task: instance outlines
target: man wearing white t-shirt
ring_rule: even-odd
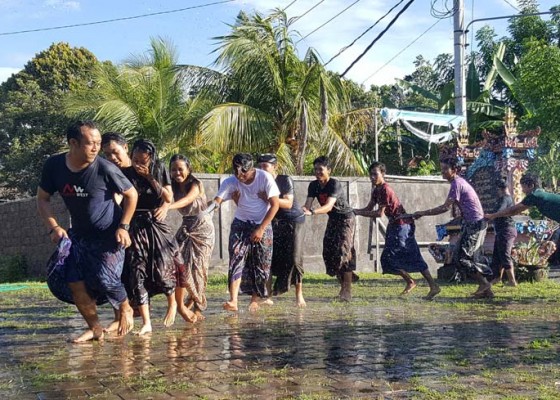
[[[223,181],[214,200],[214,204],[209,209],[217,207],[222,202],[235,198],[237,206],[229,237],[229,271],[228,275],[230,299],[222,305],[224,309],[230,311],[238,311],[238,291],[252,295],[249,311],[256,311],[259,307],[259,302],[272,303],[268,298],[266,283],[269,277],[272,258],[273,233],[271,223],[279,207],[279,197],[280,193],[273,177],[269,173],[254,168],[252,155],[241,153],[235,155],[233,159],[233,169],[234,175]]]

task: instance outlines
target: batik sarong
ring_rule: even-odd
[[[478,272],[487,277],[492,276],[492,269],[483,261],[483,245],[486,235],[487,223],[484,219],[474,222],[463,222],[461,230],[460,238],[455,248],[454,259],[455,264],[460,272],[465,272],[470,275],[476,274]]]
[[[517,231],[515,226],[508,226],[495,230],[495,237],[494,244],[491,267],[494,274],[499,275],[500,268],[509,269],[513,268],[513,260],[511,255],[515,239],[517,236]]]
[[[303,267],[303,245],[304,223],[279,219],[274,219],[272,223],[273,233],[273,250],[271,270],[271,274],[276,277],[273,288],[273,294],[276,295],[284,293],[288,291],[291,286],[302,282],[304,272]]]
[[[68,250],[59,245],[47,263],[47,284],[54,296],[67,303],[74,304],[73,296],[68,283],[83,281],[89,295],[99,305],[109,302],[116,310],[127,298],[125,288],[121,280],[125,251],[116,241],[115,237],[103,238],[80,238],[73,234],[72,230],[68,230],[68,234],[72,244]]]
[[[251,222],[246,222],[236,219],[232,222],[229,240],[229,269],[228,278],[229,284],[238,279],[241,278],[240,292],[246,294],[255,294],[262,298],[268,297],[266,283],[269,277],[272,259],[273,243],[273,232],[270,224],[266,227],[261,241],[256,243],[250,242],[251,235],[259,225]]]
[[[415,236],[415,224],[407,224],[389,223],[387,227],[385,242],[385,246],[381,256],[381,265],[384,274],[396,274],[400,270],[410,273],[419,272],[424,272],[428,267],[421,254]]]
[[[352,212],[347,214],[333,214],[329,216],[323,242],[323,257],[326,268],[326,273],[330,276],[336,276],[341,282],[345,272],[352,272],[356,270],[356,254],[354,246],[355,216]],[[357,275],[353,273],[353,282],[358,279]]]
[[[187,289],[188,296],[188,300],[192,300],[198,310],[203,311],[207,308],[206,292],[208,271],[214,245],[215,235],[214,226],[211,219],[211,214],[205,217],[200,219],[195,216],[184,216],[182,224],[177,233],[176,237],[184,262],[184,267],[179,271],[177,285]]]
[[[183,260],[178,250],[178,246],[169,226],[163,221],[157,221],[151,212],[135,212],[130,225],[130,235],[132,243],[126,252],[125,273],[130,298],[133,306],[149,304],[149,298],[158,294],[172,295],[176,286],[176,272],[182,268]]]

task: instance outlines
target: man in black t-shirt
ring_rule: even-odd
[[[97,156],[101,143],[101,135],[93,121],[80,121],[67,128],[68,152],[50,157],[45,163],[37,195],[38,212],[49,230],[49,236],[54,243],[59,243],[59,250],[51,260],[55,260],[49,271],[48,283],[51,290],[60,300],[75,303],[90,329],[72,341],[79,342],[102,339],[103,330],[98,317],[96,305],[108,300],[118,312],[118,324],[111,325],[121,335],[127,334],[133,327],[132,313],[121,278],[124,256],[124,248],[129,246],[131,242],[128,233],[129,223],[136,207],[137,193],[129,181],[115,165]],[[70,214],[72,227],[67,231],[57,223],[49,198],[56,192],[60,194]],[[122,211],[113,198],[117,193],[124,197]],[[68,254],[64,256],[61,250],[70,239],[71,245]]]
[[[292,283],[295,287],[296,297],[296,305],[301,308],[306,306],[302,291],[303,267],[303,244],[305,216],[295,198],[294,183],[291,177],[287,175],[278,175],[277,157],[273,154],[261,154],[257,160],[259,167],[273,176],[280,192],[279,203],[279,209],[272,222],[273,234],[273,251],[270,276],[267,283],[269,292],[278,295],[288,291]],[[272,276],[277,276],[272,290]]]

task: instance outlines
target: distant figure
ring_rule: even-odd
[[[494,278],[491,283],[496,284],[502,282],[504,269],[508,278],[508,286],[517,286],[514,269],[514,265],[511,253],[517,233],[514,220],[510,217],[494,218],[494,228],[495,236],[494,245],[491,268],[493,269]],[[500,204],[497,211],[504,210],[514,205],[513,200],[509,193],[506,179],[501,179],[496,182]]]
[[[474,277],[479,285],[476,291],[471,295],[475,298],[490,298],[494,296],[487,278],[492,276],[492,270],[485,264],[478,261],[482,253],[484,240],[486,235],[487,223],[484,219],[482,206],[476,192],[468,182],[457,174],[461,170],[456,159],[448,158],[440,162],[442,177],[452,184],[447,199],[444,204],[435,208],[423,211],[418,211],[413,214],[414,218],[425,216],[442,214],[450,210],[455,202],[459,207],[463,218],[461,232],[454,256],[454,260],[459,270]]]
[[[96,305],[108,301],[118,312],[118,323],[116,327],[118,335],[126,335],[133,327],[133,311],[129,304],[124,286],[121,281],[125,249],[132,244],[128,232],[130,221],[136,207],[137,193],[131,183],[115,165],[97,156],[101,146],[101,134],[93,121],[79,121],[69,127],[66,134],[69,147],[69,152],[52,156],[45,162],[37,194],[37,205],[39,213],[49,232],[51,240],[55,243],[61,243],[69,238],[72,244],[66,256],[55,257],[62,263],[49,266],[49,287],[59,299],[74,303],[90,328],[72,342],[76,343],[102,339],[104,332],[99,320]],[[56,220],[49,200],[55,192],[59,192],[71,216],[72,226],[67,232]],[[123,210],[113,200],[115,194],[121,194],[124,198]]]
[[[306,203],[302,209],[306,215],[328,214],[328,221],[323,240],[323,258],[326,268],[326,273],[331,276],[336,276],[341,286],[339,294],[339,301],[350,301],[352,297],[352,282],[359,278],[354,272],[356,268],[356,255],[354,247],[355,221],[355,215],[346,198],[346,194],[339,181],[330,177],[331,169],[330,162],[327,157],[322,156],[315,159],[313,163],[315,175],[317,179],[309,184]],[[315,199],[319,202],[319,208],[311,208]]]
[[[183,216],[182,224],[176,235],[185,264],[184,278],[179,280],[176,292],[176,297],[179,314],[188,320],[190,317],[187,311],[192,307],[198,321],[205,319],[202,313],[207,307],[206,291],[208,275],[208,270],[214,245],[215,233],[211,215],[207,214],[202,218],[198,218],[199,214],[207,208],[207,200],[202,182],[194,177],[189,159],[185,156],[178,154],[171,157],[170,162],[170,169],[174,201],[170,206],[171,209],[177,209]],[[188,296],[186,308],[184,304],[186,294]]]
[[[233,175],[223,181],[211,205],[201,214],[201,218],[210,213],[224,201],[231,200],[235,197],[237,201],[237,207],[231,227],[229,239],[229,269],[228,278],[230,299],[222,305],[226,311],[238,311],[238,297],[239,291],[251,295],[249,311],[257,311],[260,305],[272,305],[266,285],[269,278],[272,257],[273,235],[271,223],[279,207],[279,191],[272,175],[264,171],[254,168],[252,155],[243,153],[234,155],[233,162]],[[262,196],[266,198],[266,202],[262,200]]]
[[[415,226],[413,218],[400,218],[406,214],[405,210],[393,189],[384,180],[386,169],[384,163],[375,162],[370,165],[369,170],[372,187],[371,197],[367,207],[360,209],[354,209],[355,215],[369,217],[375,219],[386,215],[389,221],[386,234],[385,245],[381,258],[381,263],[384,274],[394,274],[399,275],[407,282],[402,294],[407,294],[415,288],[417,284],[408,273],[420,272],[429,284],[430,290],[424,299],[431,300],[442,291],[432,278],[427,265],[422,256],[415,238]],[[378,209],[374,211],[374,206],[378,204]]]
[[[272,294],[277,295],[287,292],[292,283],[295,287],[296,301],[297,307],[305,307],[306,305],[303,295],[302,283],[304,271],[303,266],[303,247],[305,215],[295,198],[294,183],[291,177],[287,175],[278,175],[278,165],[276,155],[272,154],[261,154],[257,160],[259,167],[273,176],[280,191],[279,209],[272,223],[274,240],[271,273],[268,283],[269,293],[272,288],[272,276],[276,277]]]

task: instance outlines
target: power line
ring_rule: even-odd
[[[397,14],[389,23],[386,28],[377,35],[377,36],[366,48],[350,65],[341,75],[342,78],[371,48],[391,27],[409,7],[415,0],[410,0]]]
[[[223,0],[204,4],[182,8],[151,13],[119,18],[104,20],[75,24],[42,28],[23,30],[19,31],[5,32],[0,33],[0,36],[4,36],[13,35],[36,32],[56,30],[78,27],[96,25],[109,23],[143,18],[160,15],[176,13],[194,9],[207,7],[211,6],[233,2],[236,0]]]
[[[335,55],[323,65],[326,66],[345,51],[352,46],[361,38],[368,32],[372,29],[389,14],[405,0],[400,0],[396,5],[392,7],[389,11],[378,19],[373,25],[368,28],[348,45],[344,47]]]
[[[302,41],[323,27],[339,16],[345,12],[350,8],[362,0],[355,0],[355,1],[331,18],[306,35],[296,42],[296,44]]]
[[[517,11],[519,12],[520,11],[519,8],[514,5],[509,1],[507,0],[502,0],[506,3],[511,7]]]
[[[303,15],[297,16],[295,17],[292,23],[294,23],[298,21],[314,9],[326,0],[320,0],[320,1],[302,14]]]
[[[299,0],[294,0],[286,6],[282,11],[285,11],[291,6]]]
[[[363,84],[378,73],[384,68],[388,65],[405,51],[421,38],[428,32],[438,24],[443,19],[437,19],[437,21],[424,31],[417,37],[401,50],[397,53],[390,59],[373,73],[365,79],[362,83]]]

